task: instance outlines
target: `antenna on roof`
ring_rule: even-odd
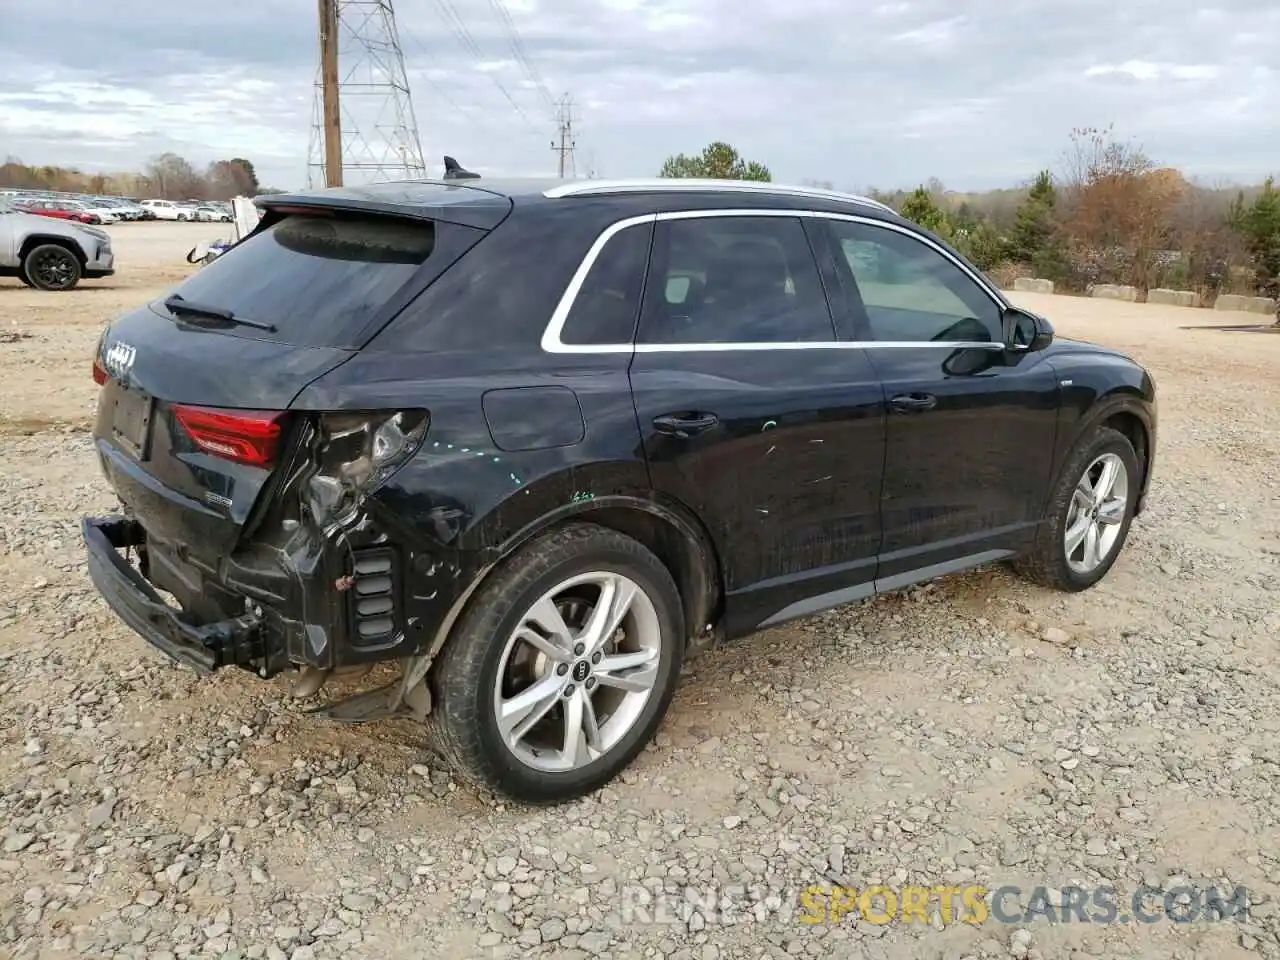
[[[480,178],[480,174],[469,171],[461,167],[459,163],[452,157],[447,155],[443,157],[445,170],[444,175],[444,179],[448,180],[459,179],[471,179]]]

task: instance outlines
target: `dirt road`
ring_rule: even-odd
[[[85,433],[95,396],[88,359],[104,320],[180,278],[191,242],[219,235],[219,227],[151,224],[118,226],[119,276],[65,295],[41,295],[0,280],[0,359],[0,809],[0,952],[18,957],[480,957],[1077,958],[1280,957],[1275,896],[1280,883],[1280,652],[1280,336],[1184,328],[1229,320],[1205,311],[1024,295],[1060,332],[1124,347],[1150,366],[1159,385],[1162,430],[1153,498],[1112,575],[1086,595],[1061,597],[988,569],[766,632],[705,657],[685,680],[656,745],[613,788],[559,810],[510,809],[454,784],[408,725],[339,728],[311,718],[276,687],[230,671],[200,683],[161,661],[106,611],[87,582],[75,518],[112,507]],[[1068,887],[1116,886],[1123,923],[946,922],[931,901],[931,921],[800,923],[805,886],[1017,885],[1001,906],[1006,919],[1036,905],[1035,887],[1054,910]],[[1194,909],[1206,887],[1249,889],[1250,919],[1137,922],[1127,897],[1145,883],[1179,910]],[[773,893],[753,917],[746,890]]]

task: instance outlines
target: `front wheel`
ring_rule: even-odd
[[[580,523],[548,533],[526,546],[491,576],[462,617],[436,665],[433,680],[437,701],[433,716],[441,746],[459,772],[473,782],[521,802],[543,804],[566,802],[592,792],[617,776],[652,738],[670,703],[680,671],[685,633],[679,593],[666,567],[641,543],[608,528]]]
[[[82,270],[79,259],[68,249],[56,244],[43,244],[30,250],[22,261],[22,273],[24,281],[33,288],[44,291],[66,291],[75,287],[81,278]]]
[[[1059,590],[1076,592],[1089,588],[1102,579],[1114,564],[1125,542],[1136,508],[1142,477],[1139,461],[1130,440],[1119,432],[1104,426],[1077,447],[1062,469],[1049,509],[1048,521],[1041,525],[1033,550],[1014,564],[1028,579]]]

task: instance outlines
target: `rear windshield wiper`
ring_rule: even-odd
[[[164,304],[171,313],[187,316],[211,319],[235,325],[245,326],[270,332],[276,332],[277,328],[272,324],[236,316],[232,311],[210,306],[187,300],[182,295],[174,293],[164,300]]]

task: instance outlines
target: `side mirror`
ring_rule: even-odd
[[[1006,348],[1012,351],[1025,352],[1043,349],[1053,342],[1054,334],[1052,326],[1047,319],[1017,307],[1010,307],[1004,312],[1003,325]]]

